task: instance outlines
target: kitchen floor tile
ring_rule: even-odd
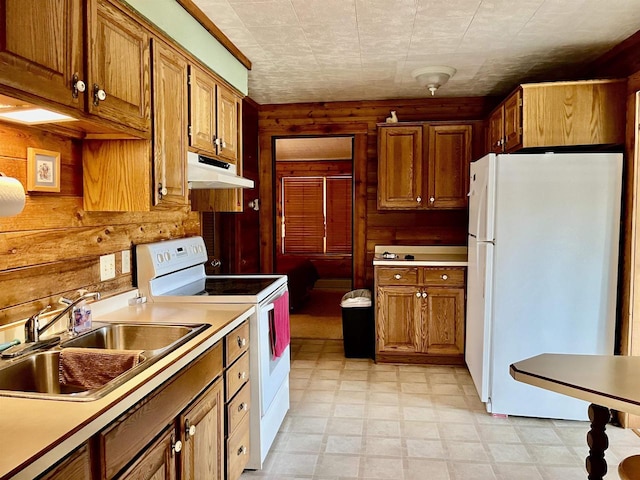
[[[589,423],[521,417],[501,417],[488,414],[479,399],[468,371],[463,367],[375,364],[371,359],[344,359],[342,341],[292,339],[291,348],[292,356],[290,410],[285,418],[262,470],[244,472],[240,480],[548,480],[585,480],[584,458],[589,454],[586,439]],[[617,463],[627,456],[640,453],[640,438],[634,432],[609,425],[607,429],[610,446],[606,455],[609,465],[607,480],[618,480]]]

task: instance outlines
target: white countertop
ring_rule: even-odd
[[[251,305],[203,304],[145,304],[116,308],[94,316],[93,321],[141,322],[194,324],[205,323],[212,325],[199,335],[155,363],[119,387],[98,400],[82,402],[0,397],[0,421],[5,439],[0,457],[0,478],[30,479],[34,478],[76,448],[162,384],[219,341],[232,330],[255,312],[255,307]]]
[[[441,266],[445,267],[460,266],[465,267],[468,265],[467,254],[467,248],[463,246],[409,246],[387,245],[375,245],[373,266]],[[386,252],[394,254],[396,258],[384,258],[382,254]],[[414,260],[405,259],[405,255],[414,255]]]

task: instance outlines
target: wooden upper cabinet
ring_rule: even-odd
[[[379,151],[378,160],[378,208],[412,210],[465,208],[467,204],[468,170],[472,152],[472,124],[458,124],[417,122],[413,124],[380,125],[378,132]]]
[[[216,91],[216,82],[214,78],[203,70],[191,64],[189,70],[190,136],[190,145],[196,149],[215,155],[215,127]]]
[[[74,74],[83,79],[82,0],[5,0],[0,3],[0,83],[64,105],[84,109],[84,94],[79,91],[75,97],[73,92]]]
[[[218,153],[223,159],[231,163],[237,163],[238,156],[239,136],[238,120],[241,107],[240,105],[241,99],[229,89],[219,84],[217,86],[217,136],[219,144]]]
[[[504,125],[503,129],[504,135],[504,140],[503,142],[505,151],[512,151],[522,144],[522,98],[521,92],[518,90],[508,97],[504,103]]]
[[[472,129],[471,125],[438,125],[436,126],[428,126],[428,166],[429,170],[428,179],[428,205],[433,208],[465,208],[467,204],[468,180],[469,165],[471,161],[471,141]]]
[[[186,173],[186,156],[188,145],[187,132],[188,122],[187,62],[184,57],[155,38],[152,43],[153,71],[153,101],[154,123],[153,133],[154,173],[154,205],[172,206],[188,204],[188,189]]]
[[[426,193],[423,182],[423,130],[422,125],[400,125],[396,124],[392,126],[381,125],[378,130],[378,209],[412,209],[419,208],[425,203],[423,197]]]
[[[597,145],[615,145],[624,143],[625,136],[626,81],[622,80],[590,80],[586,81],[540,83],[522,85],[505,100],[493,111],[488,120],[487,152],[508,153],[523,149],[554,147]]]
[[[150,37],[146,30],[131,18],[109,3],[99,0],[90,0],[87,4],[87,30],[88,34],[87,63],[87,104],[89,112],[102,118],[122,124],[147,133],[151,129],[150,108]]]
[[[504,105],[502,105],[494,111],[490,116],[488,121],[487,138],[488,152],[493,153],[502,153],[504,149],[503,145],[504,141]]]
[[[232,164],[238,164],[240,146],[240,124],[241,98],[211,75],[199,67],[191,65],[190,70],[189,88],[190,104],[190,145],[193,149]]]

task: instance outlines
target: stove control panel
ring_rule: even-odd
[[[175,272],[195,265],[204,264],[207,260],[207,253],[205,244],[202,237],[198,236],[165,241],[148,244],[144,244],[136,246],[136,254],[138,281],[143,282],[166,274]]]

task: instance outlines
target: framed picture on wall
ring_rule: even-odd
[[[27,150],[27,190],[38,192],[60,192],[60,153],[58,152],[28,147]]]

